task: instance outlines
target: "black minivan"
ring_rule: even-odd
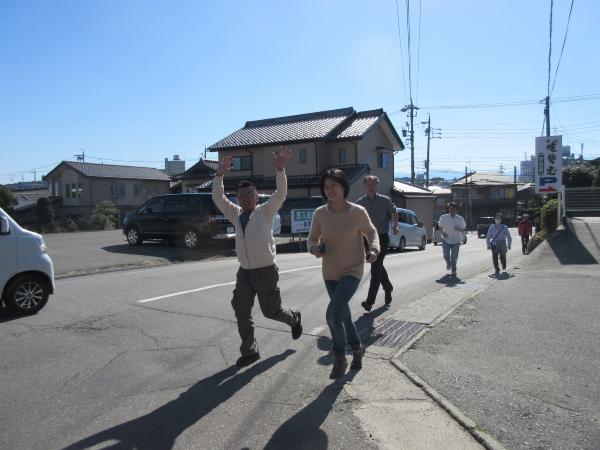
[[[185,193],[183,194],[168,194],[155,197],[149,200],[136,211],[126,216],[123,222],[123,231],[130,245],[140,245],[144,240],[159,239],[173,241],[180,240],[183,246],[190,249],[197,249],[202,239],[230,239],[235,237],[235,230],[233,225],[223,216],[214,203],[210,193]]]

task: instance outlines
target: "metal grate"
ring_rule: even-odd
[[[417,333],[423,329],[426,325],[421,323],[403,321],[392,319],[388,319],[372,331],[370,338],[370,344],[375,345],[393,348],[399,348]]]
[[[600,187],[589,187],[587,188],[565,188],[565,210],[574,212],[593,211],[600,211]]]

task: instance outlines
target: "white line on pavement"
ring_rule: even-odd
[[[236,281],[233,281],[224,283],[211,285],[189,290],[177,292],[173,293],[141,300],[138,301],[138,303],[145,303],[177,296],[184,295],[197,292],[206,290],[225,286],[234,285]],[[280,270],[279,274],[283,274],[292,272],[299,271],[321,267],[321,265],[315,265],[313,266],[309,266],[298,268],[281,271]]]

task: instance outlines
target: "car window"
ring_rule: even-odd
[[[181,197],[176,197],[172,198],[166,198],[166,211],[172,213],[180,213],[186,211],[186,205],[185,198]]]
[[[401,223],[410,224],[410,220],[409,215],[405,212],[400,212],[399,215],[399,219]]]
[[[418,225],[419,222],[417,216],[413,214],[412,216],[411,214],[411,219],[413,224],[416,225]]]
[[[200,212],[204,210],[206,208],[204,198],[205,200],[205,196],[201,195],[192,195],[188,197],[188,203],[187,207],[189,211],[194,212]]]
[[[155,199],[150,201],[145,205],[144,205],[140,211],[140,213],[144,214],[155,213],[153,214],[165,212],[164,211],[164,205],[163,200],[164,199],[160,198],[159,199]]]

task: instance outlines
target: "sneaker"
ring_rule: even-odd
[[[391,304],[392,300],[392,291],[385,291],[385,303],[388,307]]]
[[[362,367],[362,360],[365,353],[365,348],[361,345],[359,345],[359,346],[355,348],[353,346],[353,358],[351,363],[350,368],[354,370],[360,370]]]
[[[498,277],[500,272],[499,270],[495,270],[494,275],[494,276]]]
[[[260,357],[259,351],[255,353],[247,355],[242,355],[236,362],[236,366],[241,367],[245,367],[250,365],[257,361]]]
[[[295,311],[295,312],[297,316],[297,321],[296,325],[292,326],[292,338],[295,340],[299,339],[302,334],[303,328],[302,329],[301,318],[301,314],[299,311]]]
[[[371,311],[372,307],[372,304],[368,303],[365,301],[366,302],[362,302],[361,305],[367,312]]]

